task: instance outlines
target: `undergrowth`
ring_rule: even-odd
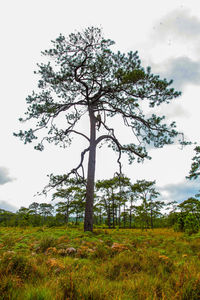
[[[64,228],[30,228],[24,229],[20,228],[2,228],[0,235],[0,299],[48,300],[81,299],[89,300],[95,299],[102,300],[119,299],[123,300],[136,299],[140,300],[149,299],[182,299],[187,300],[200,299],[200,233],[191,236],[175,232],[169,229],[158,229],[145,231],[137,230],[112,230],[96,229],[93,234],[85,232],[80,229]]]

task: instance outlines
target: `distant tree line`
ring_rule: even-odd
[[[94,223],[95,227],[118,228],[139,228],[144,229],[160,227],[172,227],[178,231],[184,231],[190,234],[198,232],[200,225],[200,201],[195,198],[190,198],[179,204],[174,201],[166,203],[157,199],[160,194],[155,187],[155,181],[137,180],[133,185],[128,177],[116,174],[112,179],[98,180],[95,185]],[[22,207],[15,213],[0,209],[0,226],[48,226],[77,225],[83,223],[84,218],[86,189],[84,183],[70,178],[64,188],[58,189],[53,195],[52,200],[59,200],[54,205],[49,203],[40,203],[34,202],[30,204],[28,208]]]

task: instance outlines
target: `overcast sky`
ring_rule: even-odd
[[[16,211],[15,210],[22,206],[28,207],[33,201],[40,202],[49,201],[51,197],[33,196],[49,182],[46,175],[50,173],[61,174],[65,173],[75,166],[79,158],[77,150],[81,143],[75,143],[75,148],[65,150],[51,146],[47,147],[45,151],[41,152],[34,151],[32,145],[25,145],[12,135],[22,127],[17,118],[22,116],[26,109],[25,99],[36,86],[36,79],[33,73],[36,68],[36,64],[41,61],[41,51],[49,48],[51,40],[57,38],[60,33],[67,35],[76,30],[82,30],[86,27],[91,26],[102,27],[105,38],[113,39],[116,43],[113,49],[125,52],[138,50],[143,66],[151,66],[153,72],[169,79],[174,79],[174,87],[182,91],[182,95],[171,104],[159,108],[160,113],[177,122],[178,129],[184,133],[187,138],[200,144],[199,120],[200,68],[200,6],[198,0],[170,0],[166,1],[154,0],[149,1],[143,0],[138,1],[130,0],[119,1],[109,0],[76,0],[72,1],[62,0],[9,0],[1,2],[0,11],[0,34],[1,38],[0,57],[0,72],[1,80],[0,101],[1,105],[0,114],[0,208]],[[157,149],[153,149],[149,152],[153,160],[138,164],[128,165],[126,160],[123,161],[124,173],[131,178],[133,183],[138,179],[155,180],[163,200],[176,200],[180,202],[196,194],[200,187],[200,180],[190,182],[185,179],[189,172],[194,146],[189,146],[181,150],[180,146],[175,145]],[[104,148],[98,151],[96,179],[111,178],[117,169],[116,156]]]

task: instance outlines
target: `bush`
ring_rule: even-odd
[[[24,299],[27,300],[46,300],[53,299],[53,296],[51,292],[47,289],[43,287],[36,288],[34,287],[24,293]]]
[[[21,287],[21,281],[19,277],[17,276],[12,275],[10,276],[6,276],[1,274],[0,277],[0,299],[5,300],[15,299],[19,298],[17,297],[19,293],[18,288]]]
[[[199,221],[195,214],[190,213],[184,216],[181,216],[179,217],[177,222],[174,226],[174,230],[176,231],[185,232],[190,235],[198,232],[200,227],[199,225]]]
[[[55,238],[54,238],[50,236],[44,236],[41,240],[38,246],[38,250],[42,252],[45,252],[48,248],[53,247],[55,246],[56,242]]]
[[[199,230],[199,222],[196,216],[192,214],[188,214],[185,219],[184,224],[184,229],[186,233],[190,235],[194,233],[197,233]]]
[[[13,275],[13,274],[18,276],[22,279],[28,279],[35,276],[39,276],[40,275],[35,265],[25,256],[18,254],[14,253],[10,253],[11,251],[7,252],[9,253],[5,253],[1,261],[1,265],[0,270],[1,273],[7,275]]]

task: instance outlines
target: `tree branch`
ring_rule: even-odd
[[[47,193],[49,191],[59,185],[61,185],[66,181],[67,181],[70,176],[70,175],[74,174],[77,176],[75,177],[81,178],[85,185],[85,180],[83,164],[84,158],[86,153],[89,151],[90,147],[89,147],[85,149],[84,149],[81,154],[81,159],[79,165],[75,168],[72,169],[68,174],[61,176],[53,176],[53,174],[50,175],[50,183],[44,188],[43,193]],[[82,177],[78,172],[78,171],[81,167],[82,171]],[[48,191],[47,190],[48,188]]]
[[[84,134],[75,130],[68,130],[68,128],[65,132],[65,134],[70,133],[71,132],[82,136],[90,142],[90,139]]]

